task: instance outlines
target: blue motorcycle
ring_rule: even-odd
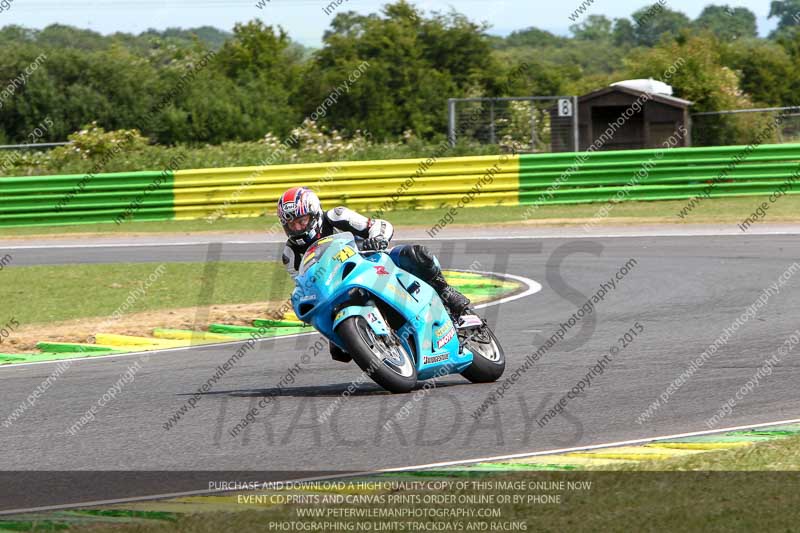
[[[404,393],[413,390],[418,381],[459,373],[470,381],[478,383],[494,382],[501,377],[505,368],[505,357],[501,345],[484,320],[473,314],[467,314],[454,324],[434,289],[420,279],[396,266],[387,253],[375,251],[359,251],[352,233],[340,233],[319,240],[310,247],[303,256],[291,300],[296,315],[303,321],[311,324],[331,342],[349,354],[360,368],[381,387],[393,393]]]

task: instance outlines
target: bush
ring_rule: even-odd
[[[143,149],[148,143],[148,139],[142,136],[137,129],[125,130],[118,130],[107,132],[94,121],[81,130],[68,136],[71,145],[55,148],[51,154],[54,159],[69,160],[76,157],[84,160],[109,158],[123,150],[132,152]]]
[[[299,141],[293,148],[276,153],[277,148],[285,141],[270,133],[260,142],[229,142],[218,145],[193,146],[189,145],[164,146],[146,144],[146,139],[133,130],[105,131],[94,124],[68,137],[75,144],[47,151],[12,151],[4,153],[5,161],[0,167],[1,175],[12,176],[65,174],[83,174],[91,171],[110,172],[124,172],[146,170],[159,170],[173,166],[176,158],[181,162],[181,169],[216,168],[262,165],[266,160],[281,164],[421,158],[426,158],[435,153],[444,137],[435,138],[432,142],[421,140],[408,130],[401,141],[378,143],[372,142],[370,133],[357,131],[347,139],[338,131],[318,127],[313,123],[304,123],[304,127],[294,130]],[[447,152],[444,157],[497,154],[503,148],[462,141]]]

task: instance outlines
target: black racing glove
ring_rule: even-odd
[[[388,247],[388,241],[383,237],[378,237],[367,238],[363,242],[361,248],[366,251],[369,250],[379,251],[384,250]]]

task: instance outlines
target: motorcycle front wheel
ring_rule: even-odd
[[[348,352],[359,367],[374,381],[389,392],[396,393],[407,393],[415,388],[417,381],[416,365],[413,358],[403,346],[399,338],[393,331],[387,336],[377,336],[362,316],[354,316],[345,320],[336,328],[336,332],[342,340]]]
[[[488,383],[496,381],[503,375],[505,368],[505,357],[503,349],[495,335],[488,326],[484,325],[483,327],[467,332],[462,341],[465,347],[473,353],[473,363],[460,374],[473,383]]]

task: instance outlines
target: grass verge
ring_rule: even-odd
[[[290,291],[290,279],[282,266],[275,262],[256,262],[172,263],[139,263],[60,265],[52,266],[21,266],[4,270],[0,287],[0,323],[14,317],[21,325],[42,324],[91,317],[111,317],[116,312],[128,313],[166,309],[185,308],[214,304],[239,304],[266,301],[285,297]]]
[[[697,471],[741,471],[747,472],[760,471],[784,472],[789,471],[800,472],[800,437],[788,437],[757,443],[751,446],[736,448],[662,460],[641,462],[637,464],[619,465],[619,471],[659,471],[674,472]]]
[[[182,532],[197,533],[224,531],[512,531],[735,531],[794,531],[800,515],[800,438],[791,437],[726,451],[707,452],[690,457],[644,462],[614,472],[597,471],[464,474],[454,477],[446,472],[428,474],[424,476],[374,477],[369,479],[427,482],[449,480],[446,489],[387,489],[376,491],[386,499],[367,504],[342,501],[338,504],[258,504],[227,497],[229,502],[238,503],[236,512],[212,512],[182,516],[173,522],[91,527],[94,532]],[[493,518],[467,517],[393,519],[347,515],[362,510],[375,512],[381,508],[410,508],[435,510],[467,508],[496,510]],[[431,494],[453,498],[453,502],[410,504],[411,496]],[[527,496],[551,496],[549,503],[527,501]],[[493,495],[493,502],[474,503],[475,497]],[[342,494],[359,494],[359,489],[350,487],[337,491]],[[523,487],[503,487],[500,483],[524,483]],[[514,503],[513,495],[523,495],[526,501]],[[499,501],[499,495],[510,495],[510,502]],[[315,509],[319,517],[309,517],[308,509]],[[582,484],[582,488],[570,488],[569,482]],[[565,482],[560,488],[553,483]],[[299,491],[306,495],[315,491]]]
[[[614,205],[607,217],[596,220],[600,225],[619,225],[653,223],[711,223],[738,224],[751,214],[767,197],[752,197],[718,198],[706,200],[688,217],[681,219],[676,215],[686,204],[685,200],[649,202],[625,202]],[[221,219],[210,223],[205,220],[158,221],[133,221],[118,225],[113,223],[54,226],[12,227],[0,229],[0,237],[71,234],[127,234],[142,233],[263,232],[272,226],[275,220],[271,215],[264,217]],[[604,204],[589,204],[561,205],[543,205],[531,213],[528,206],[467,208],[458,212],[454,224],[469,224],[473,225],[523,223],[530,224],[581,225],[593,219],[598,211]],[[448,208],[424,210],[399,210],[389,213],[386,218],[393,223],[402,226],[433,226],[444,216]],[[764,222],[800,222],[800,195],[784,196],[770,207]]]

